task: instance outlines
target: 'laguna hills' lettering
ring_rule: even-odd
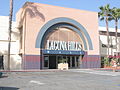
[[[81,50],[82,50],[82,46],[80,42],[68,41],[69,42],[61,41],[56,41],[50,40],[52,41],[48,40],[47,41],[47,50],[78,50],[76,51]]]

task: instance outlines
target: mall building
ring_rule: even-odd
[[[110,47],[109,50],[109,54],[111,57],[116,55],[116,56],[120,58],[120,54],[119,56],[120,52],[120,29],[118,29],[117,36],[117,43],[118,41],[117,46],[117,52],[116,49],[116,43],[115,39],[116,41],[115,33],[116,35],[115,28],[109,28],[109,40],[110,44],[109,42]],[[107,45],[108,47],[107,42],[107,36],[106,27],[99,27],[99,31],[100,41],[100,46],[99,44],[100,48],[100,55],[102,59],[104,57],[107,56],[108,50]]]
[[[20,38],[20,54],[22,57],[22,68],[25,69],[57,69],[58,65],[61,61],[66,61],[68,64],[69,68],[100,68],[101,66],[100,54],[99,43],[98,19],[98,13],[96,12],[87,11],[69,8],[54,6],[43,4],[28,2],[26,3],[25,3],[23,7],[17,12],[16,17],[17,28],[19,29],[21,37]]]
[[[16,21],[12,21],[12,33],[11,50],[11,54],[10,66],[11,70],[25,69],[57,69],[59,63],[68,63],[68,65],[69,69],[76,68],[100,68],[101,66],[101,61],[103,57],[107,56],[107,39],[106,28],[104,27],[99,27],[98,24],[98,13],[96,12],[87,11],[69,8],[54,6],[43,4],[27,2],[24,5],[17,13],[16,16]],[[0,16],[0,31],[1,29],[0,38],[0,60],[3,59],[4,63],[4,69],[6,69],[8,60],[7,61],[8,39],[8,29],[9,17],[7,16]],[[110,49],[109,51],[110,55],[114,55],[115,53],[120,51],[120,29],[118,29],[118,46],[117,44],[118,51],[116,51],[115,34],[115,29],[113,28],[109,28],[109,32],[110,36],[109,35],[110,45]]]
[[[8,50],[8,37],[9,33],[8,35],[9,21],[9,16],[0,16],[0,68],[0,70],[2,66],[1,66],[2,64],[1,63],[4,63],[3,66],[6,71],[7,67],[8,63],[7,65],[8,59],[8,52],[7,54]],[[14,21],[12,21],[12,26],[11,41],[11,50],[10,57],[11,61],[9,62],[11,62],[10,66],[12,70],[15,69],[21,69],[21,56],[19,54],[19,49],[20,47],[19,42],[20,38],[19,38],[20,36],[19,31],[16,27],[16,22]]]

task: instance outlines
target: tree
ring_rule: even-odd
[[[120,18],[120,8],[113,7],[115,8],[111,9],[111,18],[110,16],[109,20],[114,20],[115,22],[115,36],[116,48],[116,52],[118,50],[117,47],[118,41],[117,43],[117,38],[118,26],[118,21]]]
[[[101,20],[105,20],[107,33],[107,42],[108,46],[107,44],[108,50],[107,56],[109,57],[109,46],[110,48],[109,41],[109,33],[108,22],[111,10],[109,4],[107,4],[107,5],[99,7],[100,11],[99,13],[98,11],[98,16],[100,19]]]
[[[8,40],[8,61],[7,70],[10,70],[10,53],[11,41],[11,35],[12,29],[11,31],[12,27],[12,22],[13,10],[13,0],[10,0],[10,6],[9,19],[9,31],[8,35],[9,33]]]

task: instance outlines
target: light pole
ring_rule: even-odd
[[[8,36],[9,34],[8,39],[8,61],[7,70],[10,70],[10,54],[11,42],[11,38],[12,26],[12,22],[13,10],[13,0],[10,0],[10,6],[9,19],[9,25]]]

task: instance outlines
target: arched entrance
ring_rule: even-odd
[[[63,62],[67,62],[70,69],[71,68],[79,68],[80,64],[80,56],[81,58],[83,54],[84,56],[84,51],[83,51],[86,47],[83,41],[82,40],[82,39],[85,40],[83,36],[81,40],[81,38],[78,33],[74,30],[72,29],[76,29],[71,25],[63,23],[59,24],[56,24],[50,27],[48,31],[47,30],[43,38],[42,43],[42,52],[44,59],[44,65],[43,63],[44,67],[44,68],[55,69],[57,68],[59,63]]]
[[[69,66],[70,67],[74,68],[75,67],[79,67],[81,58],[84,54],[84,50],[88,50],[88,49],[92,50],[93,48],[91,40],[89,35],[83,26],[74,20],[67,18],[57,18],[55,19],[54,19],[45,24],[40,31],[37,37],[36,44],[36,48],[40,48],[41,50],[41,68],[45,67],[53,69],[57,68],[57,64],[58,64],[60,59],[67,59]],[[61,33],[58,40],[56,33],[54,33],[59,32],[59,29],[64,29],[64,33]],[[69,35],[69,39],[67,35],[68,34],[64,35],[62,34],[66,33],[71,32],[70,37]],[[73,39],[71,39],[72,35],[73,32],[77,37],[78,35],[78,38],[74,35]],[[52,39],[50,39],[50,37],[52,38],[52,35],[56,38]],[[67,41],[66,38],[68,38]],[[48,44],[49,48],[47,46]],[[61,48],[60,46],[61,44]],[[79,38],[79,41],[78,39]],[[45,58],[42,58],[43,57]]]

